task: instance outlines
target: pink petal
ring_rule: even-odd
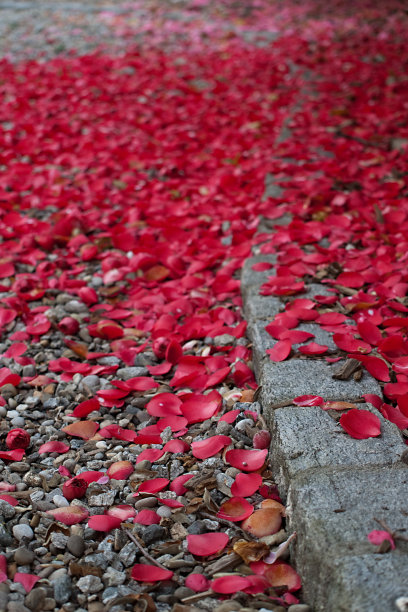
[[[309,406],[318,406],[322,405],[324,401],[323,398],[317,395],[303,395],[297,397],[293,399],[293,404],[300,406],[308,407]]]
[[[250,587],[251,586],[251,582],[247,577],[243,577],[238,575],[229,575],[214,579],[211,584],[211,587],[214,592],[222,594],[230,594],[238,592]]]
[[[245,499],[241,497],[232,497],[221,505],[217,514],[217,517],[223,519],[228,520],[232,522],[236,522],[244,520],[250,516],[254,512],[254,507]]]
[[[291,592],[301,589],[301,581],[300,577],[294,569],[288,564],[278,560],[274,564],[269,566],[265,571],[264,575],[272,587],[287,587],[288,591]]]
[[[192,452],[193,456],[199,459],[206,459],[215,455],[223,449],[226,446],[230,444],[232,440],[229,436],[221,435],[215,435],[200,441],[191,443]]]
[[[71,448],[66,444],[62,442],[56,441],[51,441],[41,445],[38,450],[39,455],[40,454],[49,453],[53,453],[55,452],[60,454],[68,452]]]
[[[94,411],[99,411],[100,407],[100,404],[97,398],[93,398],[86,400],[77,405],[73,412],[70,416],[74,416],[78,418],[86,417],[89,414]]]
[[[89,514],[87,510],[80,506],[74,505],[72,506],[68,506],[46,511],[46,515],[47,514],[54,517],[58,521],[64,524],[69,526],[81,522],[87,518]]]
[[[134,519],[134,523],[145,525],[160,524],[161,517],[154,511],[149,509],[143,509],[137,513]]]
[[[225,457],[226,461],[236,468],[248,472],[256,471],[262,468],[268,454],[268,450],[266,449],[247,450],[243,449],[234,449],[227,451]]]
[[[162,457],[164,453],[164,451],[160,449],[146,449],[143,451],[137,456],[136,463],[137,464],[144,460],[147,460],[153,463]]]
[[[358,439],[366,439],[370,437],[378,437],[381,433],[381,426],[380,419],[374,414],[366,410],[352,409],[343,414],[340,419],[340,424],[345,431],[352,437]]]
[[[25,449],[18,448],[13,450],[7,451],[0,451],[0,459],[2,459],[8,461],[21,461],[21,460],[25,453]]]
[[[290,353],[292,348],[292,344],[290,340],[280,340],[270,349],[266,350],[266,353],[270,356],[271,361],[276,362],[280,362],[286,360]]]
[[[169,416],[174,415],[180,416],[182,414],[180,408],[182,404],[182,400],[177,396],[173,394],[169,393],[159,393],[150,400],[146,405],[146,409],[149,414],[153,416],[161,417],[165,417]]]
[[[79,421],[62,428],[61,432],[62,431],[72,436],[81,438],[84,440],[88,440],[92,438],[95,434],[99,428],[98,422],[90,421]]]
[[[186,587],[196,592],[200,592],[207,591],[210,587],[210,581],[202,574],[194,574],[194,573],[187,576],[184,583]]]
[[[173,572],[169,570],[166,570],[156,566],[143,564],[135,564],[132,569],[131,576],[133,580],[144,582],[155,582],[163,580],[169,580],[173,577]]]
[[[188,489],[182,485],[186,482],[192,478],[193,478],[193,474],[190,474],[186,473],[188,474],[183,474],[175,478],[171,483],[169,487],[169,490],[176,493],[178,495],[183,495]]]
[[[372,530],[367,536],[368,540],[374,545],[378,545],[377,546],[381,545],[383,541],[387,540],[390,542],[391,548],[391,549],[395,549],[395,544],[394,540],[391,535],[387,532],[383,530]]]
[[[40,579],[40,577],[36,575],[24,573],[16,572],[14,575],[14,582],[20,583],[24,588],[27,593],[29,593],[35,585]]]
[[[17,506],[18,504],[18,500],[12,496],[7,494],[0,494],[0,500],[6,501],[8,503],[13,506]]]
[[[231,495],[239,497],[249,497],[255,493],[258,490],[262,483],[262,476],[256,473],[252,474],[239,473],[236,477],[234,482],[231,486]]]
[[[110,516],[118,518],[121,521],[125,521],[132,518],[136,515],[136,510],[131,506],[127,504],[122,504],[117,506],[114,506],[108,509],[107,514]]]
[[[194,555],[203,556],[213,555],[222,551],[229,542],[229,537],[226,533],[218,532],[210,532],[197,535],[187,535],[187,547],[189,552]]]
[[[88,523],[88,527],[94,530],[98,531],[107,532],[119,527],[123,519],[116,517],[118,516],[104,515],[94,515],[89,518]]]
[[[134,467],[131,462],[126,460],[127,461],[119,461],[114,463],[109,467],[107,471],[107,475],[112,479],[119,480],[126,480],[130,474],[134,473]]]
[[[141,493],[156,493],[161,491],[169,485],[170,480],[165,478],[155,478],[148,481],[143,482],[138,488],[137,492],[135,496]]]

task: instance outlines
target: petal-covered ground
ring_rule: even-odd
[[[40,5],[37,28],[20,13],[14,28],[7,20],[3,40],[10,40],[7,56],[0,61],[0,318],[2,366],[0,370],[0,512],[5,522],[0,525],[0,580],[14,603],[32,610],[142,610],[220,609],[225,596],[244,608],[281,610],[299,602],[301,581],[289,559],[285,515],[268,466],[269,433],[260,411],[240,295],[240,270],[252,250],[277,256],[277,267],[263,285],[262,294],[282,297],[282,311],[266,328],[276,343],[268,353],[275,362],[295,357],[336,360],[348,355],[384,385],[384,397],[365,398],[404,433],[408,426],[407,258],[408,199],[407,48],[407,16],[398,2],[345,4],[273,2],[241,5],[195,1],[183,3],[127,3],[113,8],[96,1],[92,14],[70,13],[64,3],[50,15]],[[295,404],[341,411],[339,429],[360,440],[381,434],[377,415],[341,401],[329,406],[321,396],[294,397]],[[314,341],[314,334],[296,328],[305,321],[317,324],[332,335],[336,349]],[[260,219],[270,227],[285,213],[291,220],[272,234],[257,232]],[[301,295],[310,282],[322,283],[322,295],[310,300]],[[253,273],[269,271],[268,263],[260,262]],[[385,539],[369,535],[373,544]]]

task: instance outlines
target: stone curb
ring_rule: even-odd
[[[259,296],[259,288],[273,272],[273,268],[265,272],[253,272],[252,265],[260,261],[276,262],[274,255],[258,255],[246,261],[241,282],[244,310],[248,323],[248,334],[253,344],[253,364],[261,388],[260,399],[272,435],[271,450],[271,467],[283,498],[287,504],[287,518],[289,530],[298,532],[293,551],[295,565],[302,578],[304,600],[317,612],[396,612],[396,599],[408,596],[408,544],[399,541],[396,550],[384,555],[378,554],[366,538],[369,532],[380,527],[374,518],[383,520],[393,529],[402,529],[407,525],[408,467],[401,459],[406,448],[397,427],[384,419],[377,411],[364,404],[358,407],[375,411],[381,422],[382,437],[365,440],[356,440],[345,434],[334,418],[318,407],[300,408],[290,404],[294,397],[305,394],[319,394],[326,400],[359,401],[364,393],[382,394],[378,382],[365,372],[361,380],[335,380],[332,375],[342,362],[330,366],[324,359],[290,359],[276,364],[264,353],[275,341],[265,332],[264,327],[284,306],[279,298]],[[313,324],[305,324],[300,328],[317,333],[316,340],[334,347],[330,335]],[[312,285],[302,297],[325,293],[324,286]]]

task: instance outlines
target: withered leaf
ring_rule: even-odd
[[[238,540],[233,546],[234,552],[238,554],[246,564],[253,562],[258,561],[262,559],[269,554],[269,547],[262,542],[248,542],[244,540]]]
[[[102,578],[103,572],[102,568],[94,565],[82,563],[78,563],[73,561],[71,561],[69,565],[69,571],[72,576],[79,577],[83,577],[89,575],[97,576]]]

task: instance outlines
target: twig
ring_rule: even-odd
[[[376,522],[394,539],[404,541],[408,541],[408,537],[399,534],[398,531],[402,531],[400,530],[393,531],[382,519],[378,519],[375,517],[373,517]]]
[[[234,523],[224,519],[219,518],[215,516],[201,512],[200,511],[201,516],[208,519],[217,521],[217,522],[230,528],[234,528],[239,531],[244,535],[247,540],[249,536],[250,535],[246,532],[240,527]]]
[[[162,569],[167,570],[169,569],[163,565],[151,556],[146,550],[139,542],[135,536],[127,529],[123,529],[123,530],[131,540],[132,540],[142,553],[145,558],[149,560],[153,564]]]

